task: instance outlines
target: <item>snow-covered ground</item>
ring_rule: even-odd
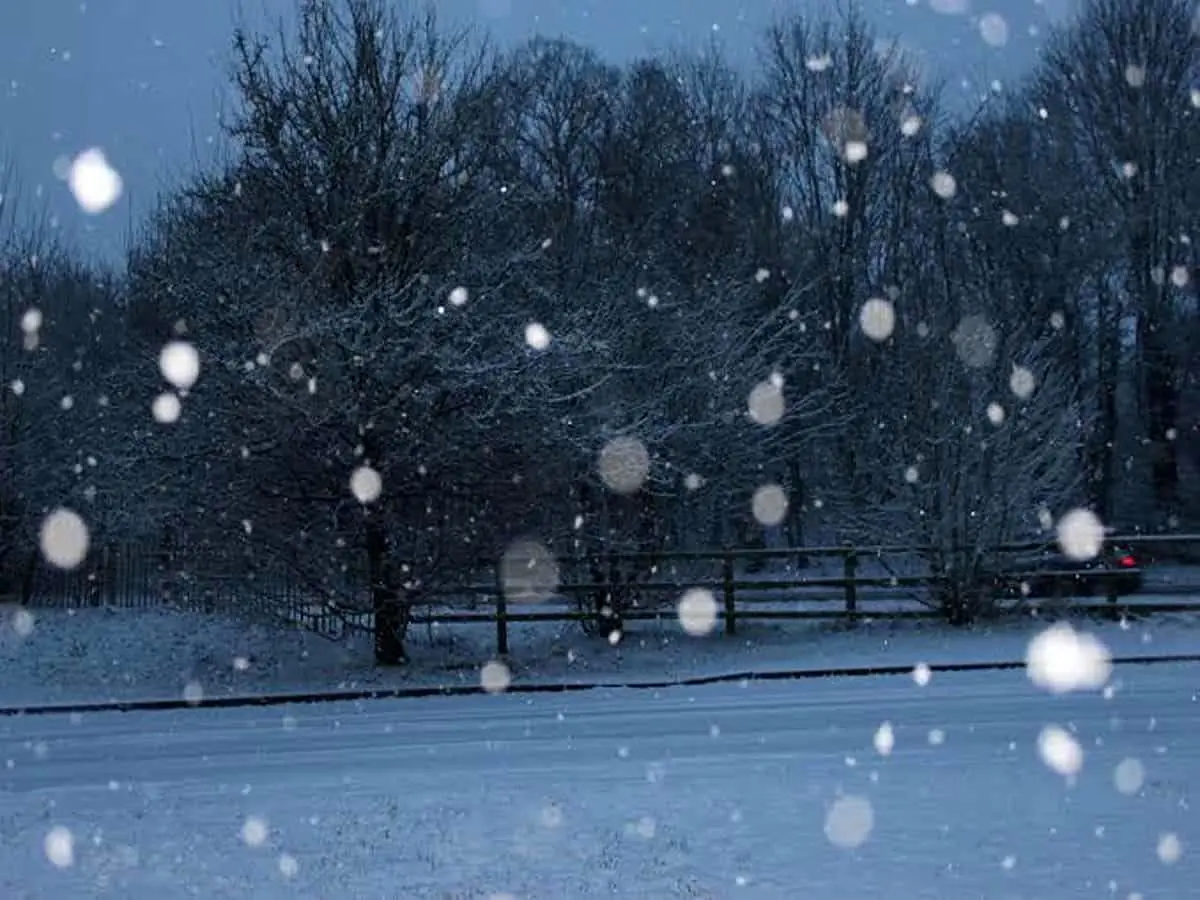
[[[333,642],[290,627],[165,608],[138,609],[20,610],[0,610],[0,707],[124,699],[168,699],[235,694],[448,684],[479,684],[481,668],[495,657],[495,626],[485,623],[414,626],[410,636],[411,664],[384,671],[373,667],[369,639]],[[1031,638],[1046,627],[1048,620],[1026,620],[981,629],[951,629],[936,622],[865,622],[855,630],[824,622],[740,622],[738,637],[687,635],[675,619],[633,623],[617,647],[584,635],[574,623],[532,623],[511,625],[509,666],[515,683],[556,681],[630,683],[749,671],[1021,660]],[[1086,624],[1116,656],[1200,654],[1200,616],[1178,612],[1111,624],[1097,619]]]
[[[1109,690],[1056,696],[1038,690],[1021,672],[938,674],[924,687],[905,676],[635,691],[602,689],[581,694],[480,696],[248,709],[0,718],[0,894],[7,898],[500,898],[672,897],[861,900],[881,898],[1184,898],[1200,883],[1193,790],[1200,789],[1200,709],[1194,665],[1117,668]]]

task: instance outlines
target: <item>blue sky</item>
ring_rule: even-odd
[[[16,165],[24,205],[47,210],[66,239],[88,253],[114,257],[155,196],[211,158],[227,72],[229,36],[240,12],[252,22],[271,23],[291,14],[295,0],[8,0],[0,4],[0,156]],[[503,47],[539,33],[567,37],[590,45],[616,62],[664,48],[706,40],[715,29],[740,65],[753,65],[755,41],[775,14],[789,10],[809,11],[831,5],[815,0],[453,0],[440,0],[438,7],[446,20],[486,28]],[[859,0],[883,35],[899,39],[960,90],[965,77],[977,91],[991,79],[1011,82],[1033,61],[1048,24],[1063,16],[1073,0]],[[54,160],[99,145],[122,176],[127,190],[121,201],[100,217],[87,216],[77,208],[65,184],[54,176]],[[1009,41],[1002,47],[989,46],[980,36],[978,20],[987,13],[1000,14],[1008,24]],[[967,7],[956,15],[937,11],[950,4]]]

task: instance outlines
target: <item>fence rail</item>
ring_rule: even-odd
[[[638,622],[674,620],[679,596],[689,590],[708,591],[715,606],[713,619],[727,635],[737,634],[739,623],[755,621],[843,620],[850,627],[865,619],[924,619],[944,617],[921,595],[947,578],[927,571],[900,571],[917,562],[932,548],[894,545],[864,546],[843,545],[798,548],[691,550],[610,554],[585,558],[571,557],[557,561],[563,568],[580,567],[594,577],[554,583],[546,603],[529,604],[520,586],[506,585],[498,567],[493,578],[470,584],[448,584],[429,589],[409,619],[413,625],[488,624],[494,629],[497,653],[508,654],[511,624],[563,622]],[[356,601],[342,605],[321,600],[286,567],[242,575],[211,571],[221,562],[197,560],[174,571],[159,556],[133,544],[100,549],[86,567],[70,572],[39,569],[30,600],[34,605],[151,608],[167,603],[199,610],[232,610],[280,617],[331,638],[373,628],[362,585],[347,591]],[[1155,580],[1155,564],[1136,571],[1147,579],[1142,598],[1120,597],[1102,572],[1092,575],[1103,587],[1100,602],[1072,603],[1072,609],[1118,616],[1128,609],[1143,613],[1200,611],[1200,567],[1175,580]],[[1200,555],[1200,534],[1113,535],[1108,542],[1128,547],[1151,560],[1177,554]],[[1047,546],[1041,542],[1006,545],[995,553],[1021,553]],[[792,564],[770,578],[754,569],[774,560]],[[1161,602],[1163,597],[1188,594],[1195,601]],[[1042,598],[1015,598],[1014,604],[1038,605]],[[707,574],[694,571],[701,563],[711,566]],[[896,608],[899,600],[909,600],[910,608]]]
[[[511,641],[510,626],[533,623],[592,622],[604,618],[592,609],[564,604],[582,597],[626,592],[624,607],[611,619],[624,623],[673,620],[677,615],[675,602],[684,591],[696,588],[710,592],[717,608],[711,618],[727,634],[736,634],[739,622],[841,620],[850,626],[869,619],[909,620],[946,618],[944,612],[930,607],[896,608],[896,601],[949,579],[935,574],[863,574],[863,565],[891,554],[912,553],[912,547],[861,547],[838,547],[695,551],[609,555],[598,560],[601,568],[624,562],[650,562],[653,577],[615,585],[612,581],[580,581],[558,584],[542,603],[521,602],[521,590],[507,592],[502,579],[445,589],[414,610],[409,620],[412,625],[488,625],[493,628],[496,653],[508,654]],[[1118,618],[1125,615],[1200,611],[1200,599],[1165,602],[1161,598],[1178,595],[1200,598],[1200,568],[1196,568],[1183,580],[1152,580],[1143,587],[1144,597],[1121,597],[1115,581],[1130,575],[1148,576],[1144,569],[1090,573],[1100,597],[1057,601],[1052,597],[1016,597],[1007,608],[1070,608],[1072,612]],[[771,579],[737,574],[737,562],[766,559],[811,558],[822,556],[840,559],[840,575],[791,574]],[[719,563],[719,575],[710,577],[657,578],[665,562]],[[1200,543],[1200,536],[1172,535],[1164,536],[1115,536],[1111,542],[1131,548]],[[438,595],[448,601],[455,594],[486,598],[483,609],[463,609],[446,602],[437,604]],[[342,623],[369,631],[370,613],[350,612]],[[1018,553],[1046,546],[1043,542],[1006,546],[1002,551]]]

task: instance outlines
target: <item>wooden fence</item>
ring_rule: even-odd
[[[619,611],[609,614],[613,622],[666,621],[678,617],[675,603],[686,590],[708,591],[717,605],[713,615],[726,635],[737,635],[739,622],[782,620],[842,620],[849,628],[866,619],[945,619],[945,614],[917,596],[947,578],[927,572],[867,574],[864,570],[870,563],[885,563],[889,558],[918,556],[932,548],[905,546],[853,547],[855,546],[614,554],[604,559],[606,569],[619,571],[624,563],[641,563],[656,570],[689,563],[709,563],[717,572],[709,578],[653,578],[614,584],[615,580],[560,583],[553,595],[575,601],[576,608],[528,609],[531,604],[512,604],[501,580],[469,587],[470,592],[490,598],[487,609],[475,611],[430,606],[412,615],[411,622],[418,625],[489,624],[494,628],[497,654],[508,654],[511,623],[589,622],[599,614],[578,601],[589,596],[609,596]],[[1091,577],[1106,586],[1098,600],[1070,600],[1072,611],[1098,613],[1114,619],[1133,612],[1139,613],[1200,611],[1200,570],[1195,570],[1186,581],[1162,581],[1141,590],[1156,595],[1194,595],[1192,600],[1165,602],[1119,597],[1115,579],[1131,572],[1094,572]],[[1187,535],[1113,536],[1108,542],[1153,555],[1155,548],[1200,547],[1200,536]],[[738,561],[765,563],[774,560],[807,562],[782,578],[757,578],[738,574]],[[836,575],[804,575],[814,561],[836,560]],[[1001,547],[997,552],[1017,554],[1046,546],[1042,542]],[[882,608],[907,591],[917,608]],[[1048,598],[1029,597],[1015,601],[1031,607],[1043,606]],[[1131,571],[1146,578],[1144,567]]]

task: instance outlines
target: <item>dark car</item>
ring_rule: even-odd
[[[1140,591],[1143,575],[1139,559],[1128,547],[1106,544],[1099,555],[1088,560],[1076,560],[1064,554],[1055,545],[1015,556],[997,578],[1000,589],[1005,595],[1063,599],[1077,597],[1121,597]]]

